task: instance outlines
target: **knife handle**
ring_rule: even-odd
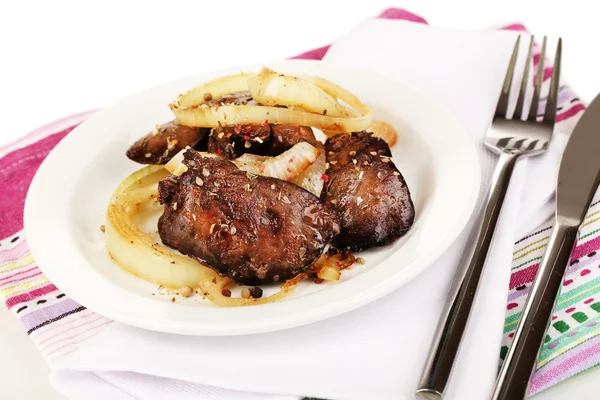
[[[528,392],[528,386],[550,319],[558,292],[561,286],[563,278],[577,235],[579,224],[574,225],[571,221],[559,221],[555,225],[542,261],[540,265],[523,311],[510,348],[505,359],[497,379],[492,398],[494,400],[509,400],[524,399]]]
[[[450,378],[451,373],[468,321],[474,301],[477,289],[496,226],[501,209],[518,155],[506,153],[502,153],[497,164],[480,221],[470,237],[475,237],[475,241],[471,242],[458,266],[449,294],[448,300],[440,318],[416,394],[420,398],[431,400],[441,399]]]

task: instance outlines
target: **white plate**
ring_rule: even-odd
[[[479,189],[480,169],[476,152],[463,125],[441,105],[412,88],[373,73],[312,61],[293,61],[266,64],[276,71],[317,75],[331,80],[351,90],[364,102],[373,107],[376,118],[388,121],[398,130],[400,137],[393,149],[394,160],[403,174],[411,191],[416,210],[415,224],[409,233],[392,245],[361,253],[366,263],[344,272],[340,282],[317,284],[304,281],[292,296],[281,302],[250,307],[220,308],[196,296],[171,303],[171,296],[152,295],[158,287],[123,271],[108,257],[101,228],[111,194],[124,178],[140,166],[126,158],[125,151],[134,140],[151,130],[153,126],[174,118],[167,106],[179,93],[215,77],[242,71],[258,71],[262,65],[211,72],[169,83],[128,98],[98,113],[70,133],[46,158],[33,180],[26,200],[24,222],[29,245],[33,255],[42,270],[55,285],[76,301],[94,311],[121,322],[148,329],[179,334],[215,335],[239,335],[284,329],[332,317],[370,302],[405,284],[422,272],[449,247],[464,227],[472,212]]]

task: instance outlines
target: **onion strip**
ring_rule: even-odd
[[[326,179],[326,155],[324,145],[320,142],[317,143],[317,148],[320,154],[314,163],[313,163],[301,172],[292,182],[319,197],[320,197]]]
[[[266,156],[259,156],[254,154],[246,153],[235,159],[229,160],[241,170],[257,175],[291,181],[305,171],[323,155],[324,157],[324,148],[320,150],[306,142],[301,142],[277,156],[272,157]],[[180,176],[187,171],[187,167],[183,163],[183,153],[188,149],[183,149],[172,158],[164,167],[174,175]],[[197,152],[204,157],[218,157],[216,154],[201,152]]]
[[[374,137],[378,137],[382,139],[387,143],[390,148],[394,146],[397,141],[398,136],[396,131],[389,123],[379,120],[375,120],[367,130],[368,132],[372,132]]]
[[[209,93],[213,99],[229,94],[239,92],[248,91],[248,79],[256,75],[253,73],[241,73],[239,74],[229,75],[212,80],[201,86],[192,89],[179,97],[178,101],[180,106],[185,107],[192,107],[205,102],[204,95]]]
[[[291,108],[296,107],[300,107],[309,112],[337,117],[347,117],[353,114],[345,107],[338,103],[336,99],[331,96],[316,85],[307,80],[292,76],[277,73],[267,68],[263,68],[260,73],[248,79],[248,86],[254,100],[264,105],[271,106],[283,105]]]
[[[224,104],[211,107],[204,101],[204,95],[209,92],[214,98],[233,92],[245,91],[249,90],[248,79],[254,79],[256,74],[243,73],[236,75],[231,75],[217,79],[191,89],[186,93],[179,96],[177,100],[169,105],[179,123],[183,125],[198,127],[217,127],[221,125],[250,124],[259,124],[265,121],[277,124],[290,124],[304,126],[310,126],[332,134],[343,132],[352,132],[365,130],[372,122],[373,114],[371,108],[359,101],[357,97],[341,87],[321,78],[311,77],[305,82],[312,83],[323,94],[329,95],[333,99],[339,99],[358,111],[360,115],[348,116],[339,116],[323,115],[323,111],[330,108],[320,109],[319,113],[307,112],[312,107],[305,101],[314,102],[314,93],[310,95],[302,103],[290,108],[274,107],[262,105],[244,105]],[[350,114],[347,107],[338,108],[340,114]]]
[[[234,284],[231,279],[219,276],[213,269],[188,257],[172,251],[163,245],[154,241],[151,236],[141,230],[134,224],[133,217],[143,206],[157,199],[157,183],[168,175],[168,171],[161,165],[151,165],[133,173],[118,186],[109,203],[105,225],[106,245],[111,258],[121,267],[131,273],[147,281],[175,289],[187,286],[200,289],[203,296],[212,301],[215,305],[225,307],[264,304],[273,302],[281,299],[293,291],[295,284],[283,284],[278,292],[270,296],[257,299],[231,298],[222,294],[222,290]]]
[[[291,148],[277,156],[271,157],[265,157],[247,153],[231,161],[240,169],[253,174],[276,178],[282,180],[291,181],[308,168],[317,160],[321,153],[318,149],[306,142],[301,142],[296,144]]]

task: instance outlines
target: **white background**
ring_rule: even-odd
[[[537,36],[547,35],[552,39],[562,36],[564,43],[563,73],[583,99],[590,100],[600,91],[600,53],[598,49],[599,29],[596,1],[575,0],[570,2],[546,0],[512,1],[428,1],[424,0],[386,1],[243,1],[114,1],[0,1],[0,115],[2,119],[0,146],[14,140],[40,125],[70,114],[103,107],[123,97],[161,83],[210,69],[282,59],[331,42],[363,19],[375,15],[390,6],[401,7],[423,16],[433,25],[461,29],[482,29],[505,23],[522,22]],[[62,398],[54,393],[47,382],[48,370],[27,337],[9,313],[0,307],[0,398],[5,399]],[[586,400],[580,391],[593,386],[599,372],[585,374],[536,397],[547,400],[569,397]],[[410,40],[410,38],[389,38],[389,40]]]

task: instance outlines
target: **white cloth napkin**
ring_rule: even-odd
[[[421,276],[393,293],[369,305],[329,320],[279,332],[237,337],[191,337],[157,333],[116,323],[53,366],[52,379],[57,389],[74,399],[200,399],[285,400],[308,396],[331,399],[412,399],[452,276],[469,234],[468,228],[451,248]],[[485,151],[481,143],[492,116],[516,34],[512,32],[446,30],[401,21],[367,20],[338,40],[328,52],[325,61],[368,69],[408,83],[445,104],[466,123],[475,144],[480,150],[483,178],[482,193],[486,191],[496,158]],[[549,217],[547,204],[553,192],[559,157],[565,141],[555,140],[548,154],[533,160],[520,160],[514,174],[473,313],[446,399],[477,400],[488,398],[496,374],[505,312],[513,243],[517,237],[517,220],[532,224]],[[523,191],[523,186],[535,182],[536,190]]]

